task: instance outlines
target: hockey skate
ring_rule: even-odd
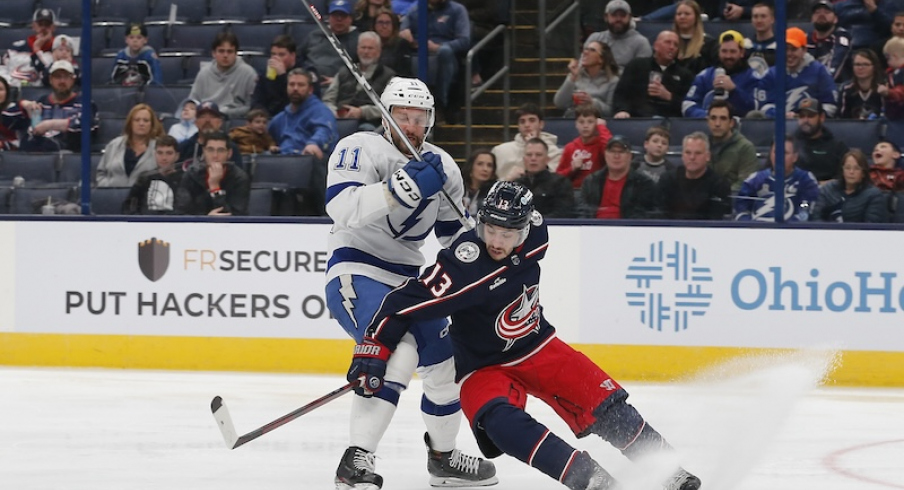
[[[467,455],[456,449],[446,452],[435,451],[431,448],[429,435],[425,432],[425,440],[428,450],[428,471],[430,475],[430,485],[436,487],[464,487],[489,486],[498,483],[498,479],[495,475],[496,471],[493,463],[478,457]]]
[[[374,454],[358,447],[349,447],[344,454],[337,469],[335,479],[335,486],[336,490],[377,490],[381,489],[383,481],[383,477],[375,473],[375,458]]]
[[[662,490],[695,490],[699,489],[701,485],[701,481],[699,478],[683,469],[684,468],[679,468],[677,472],[668,479],[663,485]]]
[[[571,490],[619,490],[617,484],[613,477],[584,451],[577,456],[572,466],[562,483]]]

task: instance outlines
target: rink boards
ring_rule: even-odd
[[[696,228],[661,226],[553,226],[540,289],[545,315],[565,340],[576,344],[617,379],[660,381],[683,378],[724,359],[797,349],[841,350],[841,362],[828,382],[849,385],[904,386],[904,280],[897,257],[904,248],[904,233],[888,230]],[[352,344],[327,312],[323,291],[329,224],[250,223],[25,221],[0,223],[0,365],[120,367],[124,368],[325,372],[345,372]],[[427,257],[431,261],[439,245],[429,242]]]

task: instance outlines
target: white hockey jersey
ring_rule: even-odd
[[[432,229],[442,246],[447,247],[465,230],[455,211],[440,193],[426,199],[415,209],[388,205],[383,183],[387,181],[393,172],[405,165],[410,160],[380,134],[359,131],[339,141],[328,162],[326,210],[334,223],[328,240],[329,254],[327,281],[344,274],[362,275],[395,287],[410,277],[416,277],[425,261],[420,249]],[[447,179],[443,188],[461,210],[464,188],[460,170],[451,156],[435,145],[424,143],[423,152],[432,152],[441,156]]]

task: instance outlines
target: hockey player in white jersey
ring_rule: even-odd
[[[404,134],[395,134],[387,120],[383,120],[384,135],[361,131],[340,140],[328,163],[326,210],[334,222],[328,241],[329,250],[326,295],[330,312],[359,344],[369,323],[387,293],[411,277],[417,277],[425,261],[420,249],[432,230],[444,247],[449,245],[465,230],[454,207],[463,201],[463,181],[456,163],[446,151],[425,141],[435,121],[434,98],[424,83],[416,79],[396,77],[389,82],[380,99]],[[420,404],[426,429],[430,485],[446,487],[485,486],[497,483],[493,463],[456,450],[456,437],[462,419],[447,320],[416,323],[389,359],[384,387],[376,396],[363,387],[357,388],[351,411],[350,444],[340,462],[335,479],[337,490],[374,490],[382,487],[383,478],[375,472],[374,453],[395,411],[401,392],[406,388],[416,370],[425,390]],[[422,157],[422,162],[413,158],[402,138],[406,138]],[[441,189],[452,199],[452,204],[441,196]]]

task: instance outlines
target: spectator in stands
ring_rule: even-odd
[[[290,104],[272,119],[268,127],[269,132],[279,146],[281,154],[312,155],[314,159],[310,188],[310,205],[306,213],[317,215],[325,215],[326,159],[332,151],[339,139],[336,120],[329,108],[313,93],[311,75],[300,67],[289,71],[287,87]]]
[[[18,149],[18,136],[15,131],[11,130],[7,125],[8,119],[10,113],[6,110],[18,107],[12,103],[13,94],[10,88],[9,82],[5,76],[0,75],[0,151],[5,151]]]
[[[584,44],[580,60],[572,59],[568,65],[569,73],[554,96],[554,103],[558,109],[565,109],[564,117],[573,117],[576,106],[584,104],[592,104],[602,116],[609,117],[613,112],[612,107],[614,92],[619,79],[618,74],[618,67],[615,61],[610,48],[602,42],[594,41]]]
[[[199,102],[189,98],[181,102],[176,112],[179,114],[179,121],[170,127],[168,134],[174,137],[178,143],[182,143],[193,136],[198,132],[198,128],[196,124],[197,110]]]
[[[901,157],[900,149],[893,143],[888,141],[883,141],[876,144],[872,152],[873,163],[869,168],[869,174],[872,181],[881,191],[895,193],[904,191],[904,170],[898,164]]]
[[[730,30],[722,33],[719,38],[719,64],[705,69],[697,74],[682,104],[682,112],[685,117],[705,117],[709,106],[715,100],[721,99],[729,101],[739,115],[745,115],[756,108],[754,94],[760,81],[745,59],[744,45],[749,42],[738,31]]]
[[[377,15],[381,12],[387,11],[391,12],[392,4],[391,0],[357,0],[353,8],[352,18],[352,22],[358,31],[363,32],[371,30]]]
[[[287,73],[294,68],[301,68],[302,64],[296,53],[297,49],[296,43],[289,35],[278,35],[270,44],[270,56],[265,70],[258,74],[258,80],[252,98],[252,108],[266,110],[271,117],[280,112],[289,104],[288,95],[286,90],[287,82]],[[307,71],[311,74],[315,81],[313,85],[315,94],[320,96],[320,86],[316,72],[308,67]]]
[[[148,30],[144,24],[132,23],[127,26],[125,33],[125,40],[126,46],[118,52],[114,60],[111,78],[113,84],[127,86],[143,86],[148,84],[163,85],[163,77],[160,63],[154,48],[148,45]]]
[[[526,141],[535,138],[543,139],[547,143],[549,160],[557,166],[562,152],[557,145],[557,136],[543,131],[544,125],[543,111],[535,104],[528,103],[521,106],[515,113],[518,125],[518,132],[513,141],[503,143],[494,147],[492,151],[496,158],[497,164],[497,177],[501,180],[511,181],[519,177],[523,172],[523,161]]]
[[[729,199],[730,185],[708,164],[710,156],[708,136],[701,132],[693,132],[684,137],[682,144],[682,165],[662,176],[658,184],[663,214],[668,219],[699,220],[720,220],[732,211]]]
[[[837,177],[840,173],[842,162],[840,156],[847,153],[848,147],[844,142],[835,138],[833,133],[825,126],[826,114],[821,104],[818,100],[810,98],[802,100],[797,110],[798,127],[794,135],[797,142],[799,157],[797,164],[802,169],[812,173],[820,184]]]
[[[450,96],[452,83],[459,78],[459,57],[465,55],[470,46],[470,22],[467,10],[455,0],[428,0],[428,14],[427,51],[429,55],[427,84],[437,87],[434,93],[439,103],[437,110],[437,123],[450,119],[449,123],[455,124],[456,112],[450,105]],[[401,29],[399,36],[418,48],[418,7],[413,5],[402,19]],[[412,60],[412,72],[416,72],[417,59]]]
[[[614,101],[615,118],[644,117],[680,117],[682,102],[694,79],[694,74],[675,62],[678,48],[678,35],[672,31],[661,31],[653,45],[653,56],[648,58],[640,58],[633,60],[626,66],[616,87]]]
[[[262,109],[252,109],[246,116],[246,123],[245,125],[232,128],[229,132],[229,137],[239,148],[242,154],[253,155],[264,153],[278,153],[279,149],[271,135],[268,132],[269,115]]]
[[[49,68],[53,62],[60,60],[68,61],[72,64],[75,71],[75,83],[77,87],[81,85],[80,67],[77,60],[74,56],[74,52],[76,45],[74,41],[71,37],[62,34],[56,36],[53,42],[50,63],[44,64],[39,60],[35,60],[35,66],[42,72],[41,81],[41,85],[46,86],[50,86],[50,73]]]
[[[302,43],[300,49],[301,57],[305,67],[313,67],[319,76],[319,80],[314,80],[324,86],[329,85],[334,77],[345,64],[323,32],[316,28]],[[349,54],[355,53],[360,32],[352,23],[352,0],[333,0],[329,3],[328,12],[328,27]]]
[[[23,40],[14,42],[9,50],[7,64],[11,79],[16,81],[17,87],[20,82],[25,82],[32,85],[40,83],[44,66],[52,65],[51,53],[57,22],[56,13],[50,8],[39,8],[34,12],[31,27],[34,33]]]
[[[365,131],[372,131],[381,125],[382,115],[378,107],[374,103],[347,67],[339,71],[325,91],[323,101],[337,118],[353,119],[358,121],[358,130]],[[388,83],[396,74],[392,69],[380,64],[381,44],[379,36],[372,31],[366,31],[359,36],[357,48],[357,67],[377,94],[381,94]]]
[[[534,194],[534,204],[537,210],[546,218],[570,218],[574,216],[575,207],[574,194],[571,182],[566,178],[550,170],[547,144],[541,138],[534,138],[527,141],[524,156],[524,174],[514,181],[527,187]]]
[[[20,150],[30,152],[81,151],[81,115],[83,103],[81,94],[73,90],[75,82],[75,70],[71,63],[62,60],[54,63],[51,67],[51,93],[41,96],[37,101],[21,100],[18,105],[7,109],[7,124],[9,129],[20,132]],[[99,126],[96,106],[91,102],[93,118],[90,130],[93,134]]]
[[[241,167],[233,163],[229,137],[222,131],[215,131],[206,134],[203,149],[204,161],[195,161],[188,167],[177,190],[175,200],[175,209],[177,214],[222,216],[239,215],[247,215],[248,203],[250,196],[250,179]]]
[[[796,166],[798,151],[793,135],[785,135],[784,143],[784,221],[808,221],[809,211],[818,196],[818,184],[812,174]],[[734,201],[735,221],[775,221],[776,206],[774,190],[776,185],[774,173],[776,146],[773,142],[768,162],[770,167],[750,175],[742,184],[741,188]]]
[[[286,108],[272,119],[268,127],[268,131],[278,145],[282,154],[309,154],[320,160],[330,153],[338,140],[338,131],[335,118],[329,109],[312,91],[312,80],[310,74],[301,68],[295,68],[288,73],[287,91],[290,103]]]
[[[130,111],[126,118],[122,135],[111,140],[105,147],[103,155],[97,167],[96,183],[97,187],[125,187],[134,185],[140,176],[156,170],[155,151],[156,139],[164,134],[162,125],[151,107],[145,104],[137,104]]]
[[[381,54],[380,63],[392,69],[400,76],[410,77],[412,66],[411,58],[414,51],[412,45],[406,40],[399,37],[400,23],[398,16],[390,12],[380,12],[374,20],[373,30],[381,37]]]
[[[405,14],[412,6],[417,6],[417,0],[392,0],[392,10],[396,15],[401,16]]]
[[[753,0],[738,0],[728,1],[724,0],[720,2],[721,7],[721,18],[725,21],[736,21],[751,18]]]
[[[140,214],[144,215],[175,214],[175,196],[184,174],[184,169],[177,162],[179,156],[177,142],[172,136],[167,135],[156,138],[154,150],[156,169],[139,177],[137,181],[131,188],[128,196],[123,204],[123,214]]]
[[[610,0],[607,4],[605,10],[608,30],[597,32],[590,35],[585,42],[585,46],[591,42],[597,41],[609,46],[621,74],[629,62],[636,58],[647,58],[653,54],[649,40],[632,27],[631,6],[624,0]]]
[[[641,219],[650,217],[657,213],[656,184],[642,173],[633,169],[631,165],[631,146],[628,140],[620,135],[615,135],[608,141],[605,156],[607,165],[602,169],[593,173],[583,180],[577,210],[577,217],[584,218],[615,219]]]
[[[879,91],[880,84],[884,81],[884,75],[881,70],[879,59],[871,49],[861,49],[853,52],[852,60],[853,78],[840,88],[838,96],[838,117],[848,119],[876,119],[881,117],[884,112],[884,100]]]
[[[887,41],[883,49],[888,64],[886,80],[888,84],[880,85],[878,90],[885,100],[885,113],[886,119],[890,122],[896,122],[904,120],[904,38],[894,37]]]
[[[646,176],[655,183],[658,182],[665,173],[676,168],[676,164],[669,160],[667,156],[670,140],[670,134],[667,128],[657,125],[647,128],[643,147],[645,152],[636,156],[631,163],[633,169]]]
[[[693,74],[697,74],[703,69],[711,66],[716,62],[718,54],[716,40],[704,32],[701,6],[694,0],[680,0],[676,5],[673,27],[673,31],[679,35],[679,42],[677,58],[677,63],[686,68]]]
[[[220,110],[216,102],[212,101],[203,101],[198,107],[196,111],[197,116],[196,120],[197,132],[192,136],[181,143],[179,148],[180,154],[180,161],[197,160],[203,160],[204,156],[203,149],[204,143],[206,139],[206,135],[214,132],[223,131],[225,116]],[[241,152],[237,145],[233,142],[229,140],[229,146],[233,160],[238,163],[241,162]]]
[[[217,34],[211,46],[214,61],[200,71],[193,83],[189,98],[200,100],[207,100],[215,102],[223,113],[230,117],[242,117],[251,108],[251,100],[258,78],[254,69],[236,55],[239,48],[239,40],[232,32],[222,31]]]
[[[818,197],[810,215],[812,221],[845,222],[859,222],[882,223],[888,222],[888,199],[872,182],[869,175],[869,167],[867,156],[859,150],[850,151],[843,156],[842,176],[827,182],[820,187]]]
[[[746,51],[747,60],[749,65],[760,78],[764,77],[770,67],[774,66],[776,45],[774,30],[775,19],[773,4],[760,2],[752,7],[751,20],[755,35],[751,40],[751,45]]]
[[[464,185],[463,207],[470,216],[476,216],[477,211],[492,186],[496,181],[496,159],[492,152],[489,148],[479,148],[473,151],[461,169]]]
[[[807,48],[809,53],[826,67],[837,83],[847,79],[850,72],[848,57],[851,42],[850,33],[842,27],[838,27],[833,4],[830,0],[820,0],[813,4],[811,19],[813,30],[809,33]]]
[[[728,184],[732,193],[737,193],[744,179],[760,169],[755,146],[739,130],[738,123],[731,104],[724,100],[716,100],[710,107],[707,113],[707,122],[712,140],[710,147],[710,163],[717,175],[723,178]]]
[[[895,15],[896,5],[893,0],[846,0],[835,3],[834,10],[838,20],[838,24],[848,30],[851,36],[851,49],[863,49],[878,45],[890,36],[890,30]]]
[[[892,37],[904,38],[904,12],[899,12],[895,14],[891,28]]]
[[[590,104],[580,104],[575,111],[575,126],[578,132],[578,136],[566,145],[562,153],[556,172],[569,180],[574,190],[579,191],[583,181],[588,175],[601,169],[605,160],[605,148],[612,135],[596,107]]]
[[[811,98],[820,101],[827,116],[834,117],[837,110],[835,84],[826,67],[812,57],[806,50],[806,34],[799,28],[793,27],[786,30],[787,57],[785,81],[786,97],[786,117],[790,118],[795,117],[798,106],[804,99]],[[775,90],[776,68],[772,66],[762,80],[761,87],[757,93],[757,98],[762,104],[761,109],[768,118],[776,117],[774,104],[776,97]]]

